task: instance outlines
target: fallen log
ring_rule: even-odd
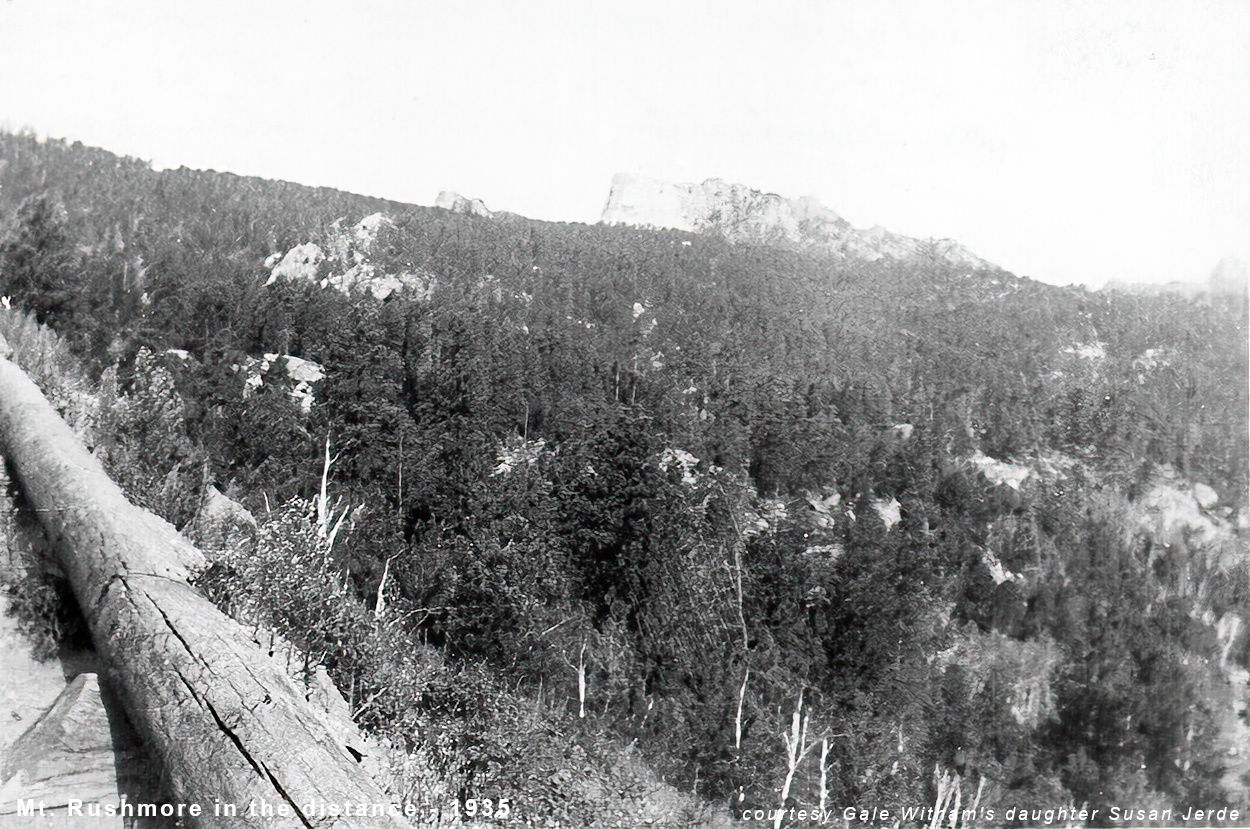
[[[259,650],[244,628],[218,610],[188,582],[203,555],[168,523],[131,504],[23,371],[7,359],[8,348],[0,336],[0,447],[25,497],[39,517],[74,592],[111,685],[116,690],[133,725],[157,759],[175,803],[199,804],[203,811],[192,823],[209,827],[296,827],[407,826],[387,805],[388,799],[358,764],[358,760],[311,707],[289,677]],[[356,813],[363,807],[375,814],[342,816],[348,805]]]

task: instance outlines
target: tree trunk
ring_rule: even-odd
[[[290,680],[250,639],[246,630],[214,607],[187,580],[204,557],[168,523],[130,503],[22,370],[7,360],[7,347],[0,337],[0,446],[26,499],[38,514],[71,585],[113,687],[117,690],[130,719],[165,772],[169,790],[177,802],[202,805],[198,825],[213,827],[262,826],[325,827],[408,825],[389,809],[371,817],[337,817],[324,814],[327,807],[378,807],[390,802]],[[216,815],[217,804],[235,804],[237,816]]]

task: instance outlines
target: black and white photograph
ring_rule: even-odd
[[[0,828],[115,829],[494,829],[1008,829],[1250,829],[1250,6],[1248,0],[580,0],[360,0],[0,0]]]

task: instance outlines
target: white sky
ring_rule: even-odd
[[[618,170],[680,182],[719,177],[790,196],[813,195],[857,225],[881,224],[913,236],[951,236],[1015,272],[1055,282],[1203,280],[1223,255],[1250,257],[1250,2],[1008,0],[796,2],[495,2],[343,2],[74,2],[70,0],[0,0],[0,122],[147,158],[162,166],[184,165],[281,178],[426,204],[445,188],[536,218],[595,221]]]

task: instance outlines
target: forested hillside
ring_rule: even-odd
[[[45,323],[69,348],[44,378],[128,495],[189,533],[202,520],[211,486],[245,506],[256,521],[228,538],[200,585],[229,612],[279,631],[334,680],[362,727],[417,756],[460,798],[510,798],[519,821],[628,826],[641,789],[661,781],[691,810],[933,803],[942,773],[958,774],[967,801],[981,785],[981,805],[1250,804],[1235,741],[1245,736],[1249,556],[1246,296],[1142,296],[1053,287],[998,271],[960,270],[938,256],[927,262],[866,261],[783,246],[735,245],[713,235],[475,216],[216,172],[161,170],[90,147],[0,135],[0,291],[9,341]]]

